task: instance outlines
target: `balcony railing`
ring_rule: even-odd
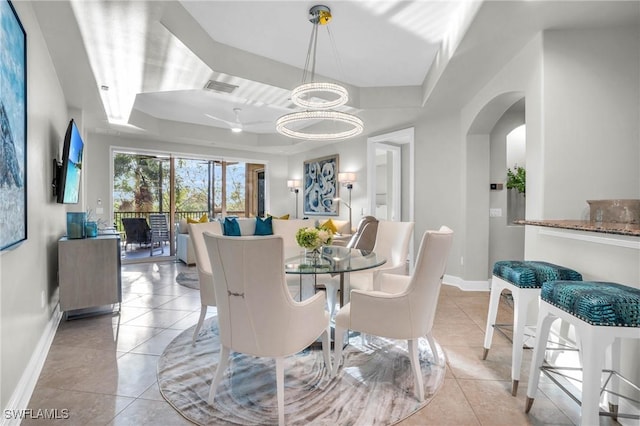
[[[114,212],[114,225],[118,232],[124,232],[124,227],[122,224],[122,218],[131,218],[144,217],[149,223],[149,215],[158,213],[169,214],[168,212],[149,211],[147,212]],[[204,215],[210,213],[207,211],[176,211],[175,216],[175,223],[183,219],[189,219],[199,220]],[[244,216],[244,211],[235,212],[227,211],[228,215]]]

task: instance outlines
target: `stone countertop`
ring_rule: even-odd
[[[613,234],[640,237],[640,224],[633,224],[610,222],[605,222],[599,223],[586,220],[518,220],[513,223],[527,225],[532,225],[556,228],[595,232],[609,234]]]

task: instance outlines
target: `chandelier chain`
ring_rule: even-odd
[[[313,81],[315,77],[316,49],[317,43],[317,31],[318,25],[314,23],[313,27],[309,42],[306,59],[303,71],[302,83],[309,81]]]
[[[332,50],[332,52],[340,78],[343,82],[345,80],[344,75],[345,77],[344,71],[340,57],[338,53],[336,45],[335,40],[330,29],[328,25],[326,27]]]

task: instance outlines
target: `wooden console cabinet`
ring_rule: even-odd
[[[60,308],[67,316],[73,311],[122,303],[121,281],[120,238],[118,234],[108,234],[92,238],[76,239],[61,238],[58,242],[58,274],[60,293]],[[84,314],[87,312],[78,312]]]

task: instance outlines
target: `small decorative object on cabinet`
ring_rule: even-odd
[[[86,213],[82,212],[67,212],[67,231],[66,235],[68,239],[80,239],[85,238]]]
[[[87,221],[85,224],[85,235],[88,239],[89,238],[97,237],[98,233],[98,226],[97,222],[93,221]]]

